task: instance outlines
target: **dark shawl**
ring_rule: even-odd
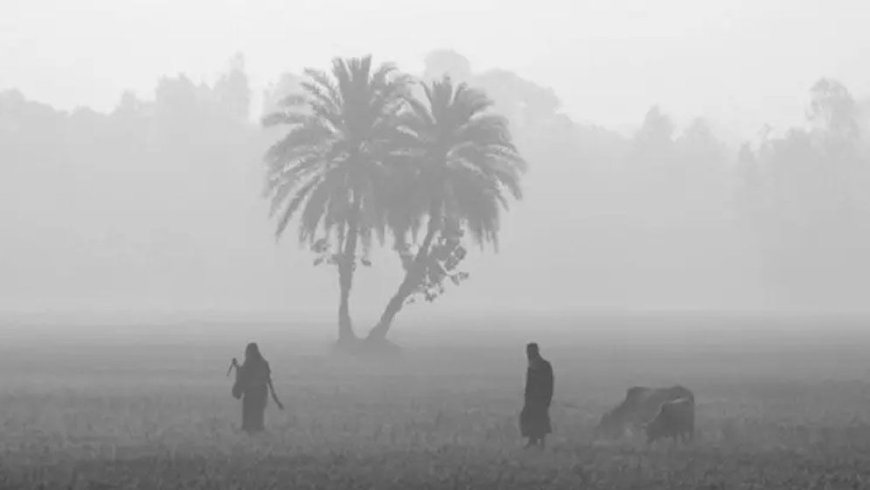
[[[520,429],[523,437],[540,437],[551,432],[552,430],[548,411],[552,400],[554,388],[554,377],[551,363],[541,358],[530,363],[527,370],[525,392],[525,402],[520,417]]]
[[[264,414],[268,399],[268,385],[270,378],[270,368],[268,362],[262,359],[246,361],[237,371],[236,381],[233,387],[233,395],[237,398],[242,397],[243,404],[242,417],[242,429],[250,432],[264,430]]]

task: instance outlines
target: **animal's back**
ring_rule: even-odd
[[[690,390],[680,385],[675,385],[668,387],[657,387],[635,386],[628,389],[624,399],[620,404],[605,415],[599,425],[599,433],[606,435],[616,436],[626,429],[638,429],[652,420],[657,414],[664,403],[678,399],[685,398],[691,400],[694,404],[694,395]]]
[[[680,385],[675,385],[661,390],[661,395],[660,405],[664,403],[685,400],[694,406],[694,395],[692,391]]]
[[[649,388],[635,387],[629,390],[626,400],[632,405],[630,422],[637,424],[641,424],[649,422],[658,412],[661,406],[668,402],[681,399],[687,399],[694,403],[694,396],[692,392],[683,386],[675,385],[675,386],[660,388]]]
[[[685,437],[688,441],[694,438],[695,415],[695,406],[693,397],[683,397],[673,400],[666,401],[662,404],[654,417],[646,426],[647,440],[651,442],[663,437]]]

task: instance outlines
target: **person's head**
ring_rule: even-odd
[[[263,358],[260,352],[257,343],[251,342],[246,346],[245,353],[245,357],[246,361],[249,360],[259,360]]]
[[[527,358],[530,360],[534,360],[540,358],[540,354],[539,349],[537,343],[529,343],[526,347]]]

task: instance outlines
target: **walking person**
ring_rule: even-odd
[[[244,362],[240,367],[234,358],[231,367],[236,366],[236,378],[232,390],[233,396],[237,399],[242,398],[242,430],[251,433],[264,431],[264,415],[269,392],[279,409],[284,410],[283,404],[279,401],[272,383],[269,364],[262,356],[256,343],[249,343],[246,348]]]
[[[528,362],[525,387],[524,406],[520,415],[520,426],[522,438],[529,438],[526,448],[537,446],[541,448],[545,447],[545,437],[552,431],[549,412],[554,390],[554,376],[551,364],[540,355],[539,348],[536,343],[529,343],[526,347]]]

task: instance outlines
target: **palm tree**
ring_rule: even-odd
[[[265,159],[268,165],[266,195],[272,202],[270,216],[278,215],[276,239],[280,237],[294,216],[299,215],[298,236],[300,244],[306,244],[322,255],[315,263],[325,262],[337,266],[340,286],[339,319],[339,343],[355,340],[349,309],[349,300],[359,246],[366,255],[375,235],[383,243],[385,228],[379,198],[388,182],[388,162],[397,139],[397,118],[404,104],[408,78],[396,72],[393,64],[383,64],[376,68],[372,67],[371,55],[360,59],[333,59],[331,74],[311,69],[304,71],[307,78],[301,85],[303,93],[284,98],[279,111],[264,117],[263,126],[286,125],[288,132],[268,150]]]
[[[513,144],[507,121],[504,117],[488,112],[494,103],[481,91],[470,88],[465,83],[455,86],[446,75],[442,80],[424,86],[425,99],[408,98],[408,111],[404,111],[400,128],[406,162],[393,177],[402,193],[398,198],[404,201],[402,206],[391,205],[387,218],[399,246],[415,238],[425,222],[426,232],[413,258],[407,256],[406,273],[397,291],[388,303],[378,323],[366,338],[372,341],[383,341],[396,315],[427,278],[438,238],[456,238],[452,230],[457,228],[467,233],[482,248],[488,243],[497,249],[500,213],[508,208],[508,195],[518,200],[522,197],[519,181],[526,164]]]

